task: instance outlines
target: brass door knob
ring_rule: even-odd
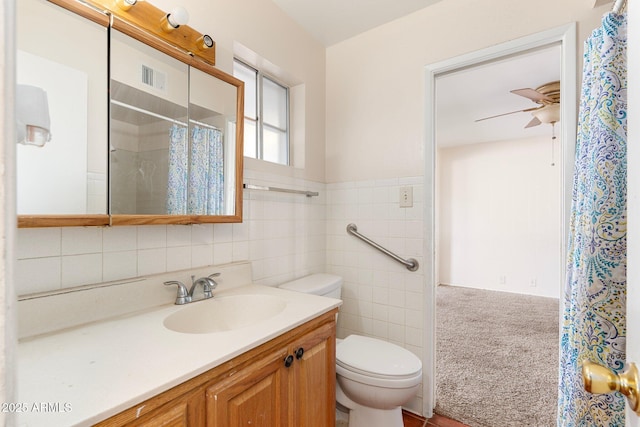
[[[582,374],[584,387],[587,392],[595,394],[604,394],[618,391],[627,397],[631,408],[635,413],[640,414],[640,403],[638,386],[639,382],[638,370],[635,364],[631,363],[626,371],[620,374],[617,374],[608,368],[589,361],[585,361],[582,366]]]

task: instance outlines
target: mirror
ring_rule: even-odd
[[[111,214],[116,215],[168,215],[233,216],[235,212],[235,184],[236,108],[237,90],[236,86],[148,46],[114,29],[111,34],[111,95],[110,142]]]
[[[70,11],[44,0],[22,0],[16,3],[16,54],[17,70],[16,107],[19,135],[30,132],[29,122],[35,118],[28,117],[38,110],[50,127],[50,137],[44,138],[36,145],[22,138],[17,145],[17,212],[20,217],[19,226],[29,226],[41,216],[40,225],[99,225],[108,223],[107,190],[107,103],[108,17],[85,6]],[[42,93],[39,104],[26,90]]]
[[[97,7],[71,0],[54,0],[61,7],[44,0],[18,1],[19,84],[35,87],[40,98],[48,99],[51,139],[40,148],[29,144],[19,148],[18,175],[19,227],[99,225],[182,224],[242,221],[242,182],[243,82],[215,68],[215,44],[199,51],[201,45],[185,45],[185,40],[204,38],[185,24],[170,33],[149,30],[165,13],[146,2],[138,2],[130,13],[114,7],[110,17],[99,11],[111,8],[113,3],[106,0],[88,0]],[[25,128],[40,142],[47,140],[47,120],[41,118]],[[54,148],[62,151],[52,162]],[[31,96],[28,108],[34,110],[35,102]],[[47,62],[61,63],[59,68]]]
[[[187,142],[189,66],[134,39],[114,30],[111,34],[110,179],[111,199],[110,206],[112,214],[167,214],[167,204],[169,168],[169,149],[176,151],[172,145],[180,140]],[[186,165],[178,165],[186,171]]]

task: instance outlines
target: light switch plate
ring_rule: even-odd
[[[413,188],[409,186],[405,186],[407,187],[400,187],[399,194],[399,206],[402,207],[413,207]]]

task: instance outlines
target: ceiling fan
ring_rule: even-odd
[[[527,88],[513,90],[509,92],[528,98],[540,106],[527,109],[510,112],[474,120],[477,122],[507,115],[523,112],[532,112],[533,118],[524,128],[528,128],[539,125],[542,123],[549,123],[553,124],[560,120],[560,81],[554,81],[543,85],[535,89]]]

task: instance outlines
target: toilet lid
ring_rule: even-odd
[[[409,351],[397,345],[377,339],[356,335],[350,335],[337,345],[336,354],[336,363],[346,369],[366,375],[381,377],[409,377],[414,376],[421,371],[422,367],[420,359]]]
[[[342,285],[342,277],[334,275],[318,273],[303,277],[299,279],[279,285],[278,287],[284,289],[317,295],[325,295],[333,291]]]

